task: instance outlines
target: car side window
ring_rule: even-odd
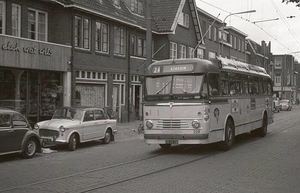
[[[103,111],[101,110],[96,110],[95,113],[95,120],[101,120],[106,119],[106,118]]]
[[[12,121],[13,127],[27,127],[27,123],[25,119],[20,115],[16,114],[15,113],[12,117]]]
[[[83,121],[85,122],[90,121],[94,121],[94,112],[92,111],[86,111],[84,116],[84,120]]]
[[[1,114],[0,117],[0,129],[3,128],[10,127],[11,126],[10,123],[10,115],[8,114]]]

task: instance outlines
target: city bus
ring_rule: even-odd
[[[217,143],[222,150],[228,150],[234,144],[235,136],[249,132],[254,135],[264,137],[267,133],[267,128],[269,124],[273,123],[273,99],[272,80],[264,68],[242,62],[220,57],[216,59],[212,60],[198,59],[199,58],[171,59],[163,60],[152,63],[146,70],[145,75],[143,111],[144,137],[147,144],[158,144],[163,148],[168,148],[174,144],[204,144]]]

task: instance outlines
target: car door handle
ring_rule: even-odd
[[[14,130],[8,130],[8,133],[10,133],[14,132]]]

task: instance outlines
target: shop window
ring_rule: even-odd
[[[1,1],[0,2],[0,34],[5,34],[5,25],[6,27],[5,20],[5,2]]]

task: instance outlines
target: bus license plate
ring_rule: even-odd
[[[178,140],[165,140],[165,143],[168,144],[178,144]]]

